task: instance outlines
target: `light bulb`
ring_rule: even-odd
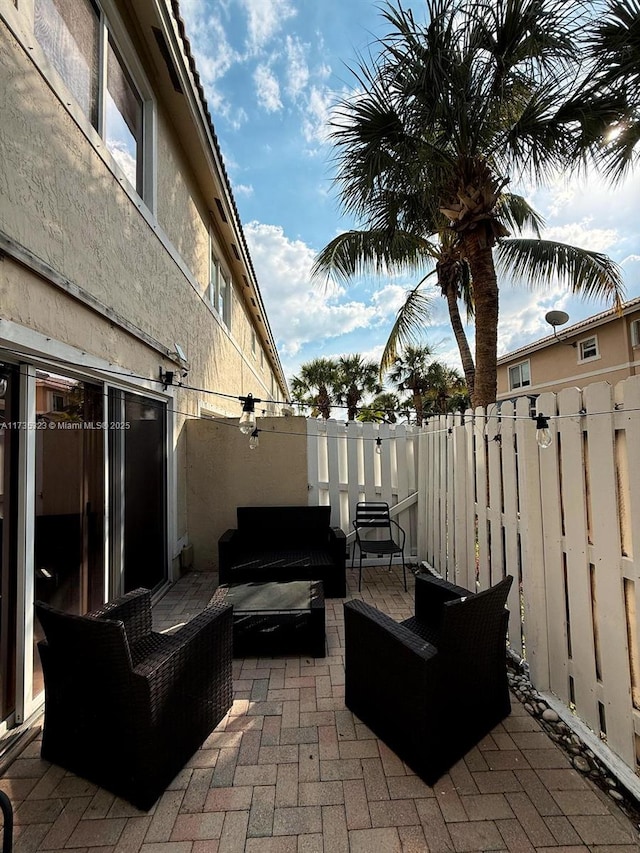
[[[548,419],[543,415],[541,414],[536,417],[536,440],[539,447],[544,449],[550,446],[552,442],[552,436],[549,428]]]
[[[252,433],[256,426],[255,409],[255,400],[251,392],[245,397],[238,398],[243,402],[243,408],[241,416],[239,420],[239,428],[241,432],[248,435]]]
[[[375,452],[379,455],[381,455],[382,451],[382,445],[381,438],[377,436],[376,441]]]
[[[256,427],[251,434],[249,441],[249,446],[250,450],[254,450],[258,448],[259,444],[259,431]]]

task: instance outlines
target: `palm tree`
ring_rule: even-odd
[[[424,397],[429,387],[428,371],[433,358],[433,350],[427,345],[420,346],[407,346],[402,355],[397,356],[389,373],[389,380],[398,391],[409,391],[411,396],[411,407],[415,410],[417,426],[422,426],[424,415]]]
[[[397,416],[400,404],[397,395],[392,392],[380,392],[370,403],[366,404],[360,408],[357,418],[358,421],[394,424],[397,422]]]
[[[374,362],[365,360],[357,353],[352,355],[342,356],[338,360],[336,377],[334,383],[335,398],[338,403],[347,407],[347,414],[348,420],[356,420],[360,403],[366,393],[378,393],[382,390],[378,380],[378,367]]]
[[[588,31],[586,45],[594,64],[594,69],[591,78],[591,94],[597,100],[622,99],[622,115],[619,121],[614,121],[609,135],[597,137],[596,159],[603,161],[605,171],[615,179],[621,178],[630,166],[639,161],[640,149],[640,0],[609,0],[602,15],[598,17],[592,29]]]
[[[332,392],[338,371],[338,365],[334,360],[326,358],[317,358],[303,364],[300,369],[300,375],[292,377],[291,386],[292,396],[294,400],[312,408],[312,417],[321,416],[326,419],[330,417],[332,401]]]
[[[464,379],[457,370],[439,361],[433,361],[428,367],[426,376],[428,383],[428,387],[422,399],[426,409],[435,414],[444,414],[466,408],[470,402]]]
[[[555,170],[571,167],[583,134],[584,106],[580,99],[582,81],[578,73],[578,33],[581,6],[549,0],[495,0],[490,4],[477,0],[427,0],[428,23],[417,25],[411,12],[388,3],[382,13],[391,31],[380,40],[378,57],[361,61],[355,74],[360,94],[341,100],[333,122],[338,164],[337,181],[344,211],[365,222],[365,230],[383,230],[391,220],[397,231],[424,240],[424,235],[445,233],[471,277],[476,326],[473,405],[487,405],[496,399],[498,289],[493,247],[508,234],[509,216],[501,202],[511,176],[529,176],[541,181]],[[604,127],[612,113],[591,99],[589,122]],[[611,266],[611,280],[595,287],[620,301],[621,281]]]

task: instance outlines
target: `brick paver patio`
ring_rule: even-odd
[[[39,759],[39,738],[32,742],[0,781],[15,805],[15,853],[73,850],[77,853],[348,853],[416,853],[444,851],[532,851],[560,853],[639,851],[638,834],[621,810],[594,785],[574,770],[564,754],[515,699],[512,714],[434,786],[429,788],[344,707],[342,600],[327,600],[327,658],[247,659],[234,662],[234,706],[149,813],[142,813],[102,789]],[[161,630],[188,620],[209,600],[215,587],[216,576],[195,573],[184,576],[154,608],[155,625]],[[365,569],[362,597],[399,619],[411,613],[413,589],[406,595],[396,574]],[[349,596],[357,596],[354,573],[349,572]],[[398,726],[403,724],[402,709],[398,707]]]

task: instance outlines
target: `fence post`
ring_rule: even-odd
[[[539,690],[547,690],[549,683],[549,658],[546,616],[546,600],[544,582],[544,536],[541,507],[539,450],[535,437],[535,422],[529,418],[529,402],[527,398],[518,398],[516,405],[516,430],[518,446],[518,468],[521,515],[521,541],[522,565],[520,582],[522,599],[518,598],[516,606],[524,609],[524,638],[527,660],[530,667],[531,680]]]

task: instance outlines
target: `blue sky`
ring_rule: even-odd
[[[331,106],[355,85],[349,70],[384,29],[377,0],[181,0],[180,5],[223,153],[270,322],[288,378],[305,362],[317,356],[334,356],[358,352],[377,361],[408,287],[416,282],[408,278],[361,280],[349,287],[322,287],[310,281],[310,267],[317,252],[334,236],[355,224],[341,216],[333,184],[332,147],[327,135]],[[627,299],[640,296],[640,173],[614,189],[597,179],[559,180],[547,188],[519,187],[548,223],[544,236],[607,253],[623,268]],[[538,293],[500,281],[499,355],[551,333],[543,315],[553,307],[568,311],[571,324],[610,307],[601,301],[572,299],[560,285]],[[437,357],[459,368],[457,349],[448,325],[444,299],[434,298],[429,326],[423,340],[436,348]],[[421,20],[424,2],[405,2]]]

